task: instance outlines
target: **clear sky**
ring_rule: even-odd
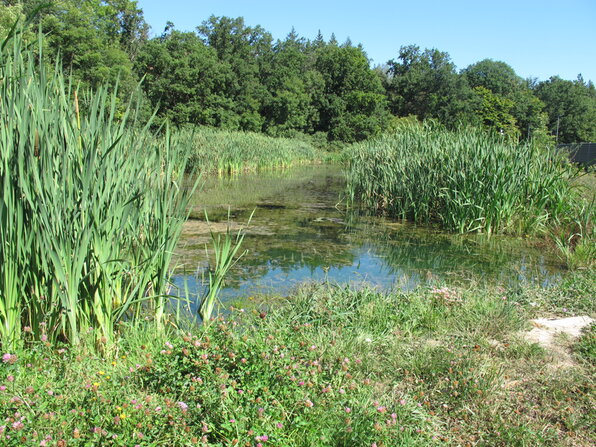
[[[375,66],[397,57],[400,46],[412,44],[448,52],[459,69],[486,58],[503,61],[512,66],[519,76],[544,80],[555,74],[566,79],[575,79],[580,72],[586,80],[596,81],[596,0],[472,0],[366,0],[362,1],[312,0],[283,1],[257,0],[137,0],[144,12],[146,21],[152,26],[152,36],[161,34],[167,21],[173,22],[178,30],[192,31],[211,15],[235,17],[243,16],[248,26],[260,25],[277,39],[283,39],[294,26],[299,36],[314,39],[319,29],[327,41],[333,31],[341,44],[348,36],[354,44],[361,43]]]

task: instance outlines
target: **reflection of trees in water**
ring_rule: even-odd
[[[451,273],[468,275],[493,280],[507,280],[516,278],[520,275],[541,277],[554,274],[557,270],[553,265],[549,266],[542,255],[521,243],[503,238],[489,238],[470,235],[466,236],[443,234],[437,234],[431,231],[413,231],[405,227],[403,231],[386,232],[378,235],[374,239],[366,237],[367,243],[373,246],[377,254],[383,257],[389,275],[405,271],[438,275]]]

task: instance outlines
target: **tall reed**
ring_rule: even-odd
[[[531,143],[516,144],[508,142],[499,136],[486,133],[479,130],[466,128],[453,132],[427,124],[401,127],[397,132],[349,148],[348,196],[353,203],[360,201],[368,209],[421,223],[437,223],[443,228],[461,233],[477,231],[490,233],[505,232],[524,234],[542,231],[551,223],[564,218],[575,196],[569,181],[578,172],[553,149],[539,147]]]
[[[191,160],[191,166],[196,167],[202,171],[221,174],[233,173],[243,171],[254,171],[272,168],[284,168],[296,165],[315,162],[324,158],[324,154],[309,143],[295,139],[271,137],[256,133],[222,130],[205,127],[193,129],[183,129],[181,134],[193,133],[193,154]]]
[[[107,342],[113,339],[116,323],[149,313],[159,327],[163,323],[168,287],[170,258],[185,219],[188,201],[193,189],[179,187],[188,159],[188,142],[167,132],[159,141],[150,134],[148,124],[141,128],[131,107],[117,113],[117,95],[105,88],[92,92],[79,93],[57,65],[48,70],[43,59],[41,37],[37,50],[27,49],[18,35],[4,45],[0,55],[0,184],[2,190],[0,205],[0,337],[4,349],[17,344],[22,330],[31,331],[37,338],[77,343],[82,331],[94,329],[98,339]]]

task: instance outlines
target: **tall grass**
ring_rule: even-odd
[[[116,95],[103,88],[80,96],[58,66],[47,71],[42,54],[26,49],[18,35],[4,46],[0,56],[0,185],[0,338],[4,349],[16,345],[24,329],[36,338],[77,343],[82,332],[94,328],[99,341],[109,342],[119,321],[150,315],[159,327],[163,323],[168,287],[170,259],[186,216],[187,203],[193,188],[185,189],[179,187],[188,159],[185,142],[166,131],[163,139],[155,140],[146,127],[134,131],[135,111],[129,108],[117,116]]]
[[[406,126],[395,133],[350,148],[347,178],[349,199],[353,202],[360,201],[367,209],[420,223],[437,223],[443,228],[461,233],[477,231],[490,233],[501,232],[524,234],[540,232],[555,222],[562,222],[572,210],[576,195],[570,183],[577,171],[553,150],[528,143],[516,144],[508,142],[498,136],[473,129],[462,129],[452,132],[430,125]]]
[[[320,161],[325,155],[309,143],[295,139],[285,138],[275,138],[256,133],[220,130],[206,127],[181,130],[182,135],[192,134],[193,142],[193,153],[190,164],[204,172],[223,174],[245,171],[254,171],[271,168],[284,168],[296,165]]]

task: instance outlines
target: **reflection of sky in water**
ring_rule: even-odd
[[[280,267],[267,263],[262,265],[264,273],[256,277],[236,280],[234,284],[222,290],[221,297],[223,302],[259,294],[283,296],[289,294],[295,287],[304,282],[310,281],[325,282],[358,287],[366,284],[384,290],[396,289],[411,290],[422,284],[442,284],[454,279],[457,275],[453,271],[421,270],[408,268],[407,266],[388,265],[385,258],[375,253],[371,247],[361,247],[353,250],[355,260],[351,265],[325,268],[320,266],[314,267],[298,264],[294,268]],[[545,287],[559,276],[555,273],[551,272],[542,265],[529,264],[522,258],[515,272],[507,271],[489,279],[506,284],[511,284],[516,281],[525,282],[536,282]],[[201,285],[201,279],[193,276],[176,275],[174,279],[175,286],[183,288],[184,280],[193,296],[200,296],[207,289]]]
[[[358,285],[365,283],[382,289],[399,288],[407,291],[421,284],[443,284],[447,282],[465,281],[466,277],[500,283],[506,285],[521,281],[546,285],[559,277],[559,264],[521,239],[494,237],[488,240],[476,235],[465,236],[449,235],[430,229],[373,218],[347,223],[349,217],[334,207],[344,187],[338,168],[310,167],[287,172],[281,176],[275,173],[261,174],[257,177],[243,176],[207,187],[209,196],[197,196],[195,205],[205,203],[211,215],[227,215],[227,209],[212,203],[214,199],[231,206],[233,220],[244,222],[253,209],[257,208],[243,245],[249,252],[229,274],[221,296],[223,302],[261,293],[276,295],[286,295],[299,284],[306,281],[328,281],[332,283]],[[208,234],[201,221],[187,226],[176,254],[178,264],[183,263],[191,270],[205,263],[206,257],[204,247]],[[182,288],[185,281],[191,292],[200,296],[203,290],[195,276],[178,274],[174,278],[175,285]]]

